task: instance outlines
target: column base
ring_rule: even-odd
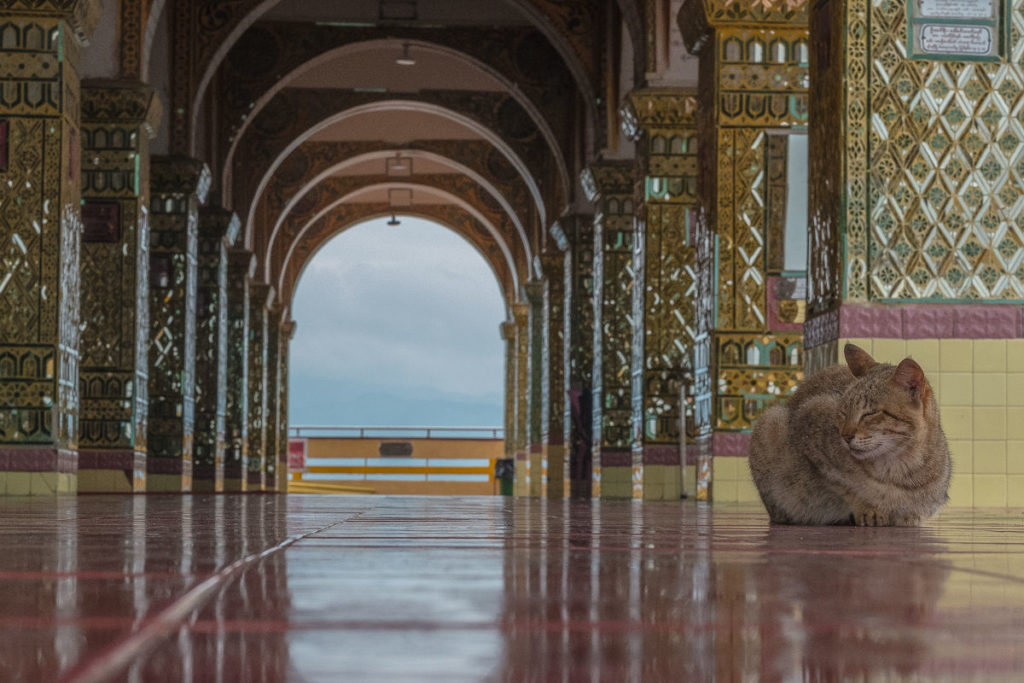
[[[78,492],[83,493],[139,493],[147,491],[147,455],[141,451],[127,450],[88,449],[79,451],[78,472]]]
[[[564,474],[564,466],[565,450],[562,444],[546,444],[542,457],[546,473],[542,495],[547,498],[556,499],[567,497],[566,490],[566,480]]]
[[[529,445],[529,450],[530,472],[530,477],[529,496],[538,498],[543,496],[544,486],[546,479],[546,464],[543,457],[543,446],[539,443]]]
[[[10,447],[0,449],[0,495],[11,496],[35,496],[46,497],[73,494],[77,493],[78,481],[77,477],[78,455],[77,451],[50,447]]]
[[[190,492],[192,488],[192,460],[187,461],[177,458],[163,458],[149,456],[147,460],[147,477],[146,488],[147,492],[172,492],[177,493]]]
[[[265,488],[265,472],[261,471],[251,471],[247,473],[246,481],[247,483],[246,491],[263,491]]]
[[[225,492],[245,492],[247,489],[247,481],[239,477],[224,477],[222,491]]]
[[[224,483],[223,468],[216,465],[204,464],[203,465],[193,464],[192,487],[192,491],[198,493],[209,493],[222,492],[224,489]]]
[[[601,450],[595,449],[593,459],[593,474],[592,497],[606,499],[629,499],[633,497],[633,474],[632,455],[630,451],[618,450]]]
[[[515,482],[514,493],[516,497],[528,497],[530,493],[531,472],[530,471],[530,460],[526,451],[517,451],[515,454]]]
[[[681,456],[678,445],[660,444],[645,444],[634,448],[633,455],[633,498],[647,500],[678,500],[683,492],[683,473],[680,462]]]

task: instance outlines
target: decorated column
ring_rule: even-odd
[[[504,435],[504,460],[496,466],[496,477],[498,477],[502,495],[512,495],[514,488],[516,464],[515,437],[515,387],[516,383],[515,328],[514,322],[506,321],[501,324],[499,329],[505,348],[504,415],[503,419]]]
[[[688,435],[681,436],[683,395],[693,398],[695,372],[701,372],[706,380],[709,370],[706,363],[696,369],[694,361],[696,342],[702,331],[696,314],[699,297],[711,297],[711,291],[699,291],[697,277],[695,215],[697,199],[697,168],[696,91],[671,88],[667,90],[638,90],[630,93],[622,110],[623,130],[638,143],[638,168],[642,181],[636,185],[636,211],[634,243],[633,334],[632,354],[633,496],[649,499],[678,499],[683,492],[683,438],[688,438],[692,451],[698,436],[710,436],[710,422],[695,424],[693,409],[686,411]]]
[[[564,382],[564,254],[560,251],[542,255],[543,287],[541,357],[541,414],[540,433],[542,453],[542,469],[545,473],[541,495],[545,497],[564,498],[566,480],[565,463],[564,430],[563,426],[566,393]],[[565,246],[565,239],[562,233],[560,242]]]
[[[611,161],[594,164],[583,173],[582,180],[588,199],[594,203],[594,276],[593,439],[592,496],[606,498],[632,498],[631,403],[630,361],[632,331],[630,322],[631,308],[634,193],[633,182],[634,163],[630,161]]]
[[[79,261],[81,225],[80,203],[79,50],[91,29],[100,5],[95,1],[40,0],[29,4],[18,0],[0,0],[0,22],[3,26],[0,69],[3,97],[0,101],[0,249],[0,470],[1,490],[8,495],[50,495],[76,491],[79,426]]]
[[[197,296],[196,385],[196,419],[194,445],[193,491],[222,491],[224,482],[224,461],[226,438],[226,420],[228,345],[228,308],[227,293],[228,271],[228,250],[238,237],[240,230],[240,221],[236,215],[219,207],[209,207],[200,212],[198,284]]]
[[[715,240],[712,358],[714,466],[708,457],[698,459],[697,497],[729,501],[758,501],[745,459],[748,454],[751,428],[758,415],[768,406],[788,396],[803,377],[803,323],[806,273],[807,93],[809,49],[806,5],[764,5],[760,3],[686,0],[678,19],[687,47],[701,59],[699,92],[700,168],[699,192],[703,209],[699,216],[696,241]],[[713,465],[715,488],[710,490]]]
[[[266,319],[266,368],[264,421],[265,425],[265,467],[264,490],[278,490],[278,465],[279,427],[278,404],[280,393],[279,374],[280,330],[282,318],[282,312],[279,306],[273,305],[267,308]]]
[[[191,490],[194,448],[197,272],[199,206],[205,201],[211,182],[210,170],[201,162],[191,158],[159,156],[152,159],[150,260],[149,273],[150,340],[149,351],[149,392],[150,404],[148,428],[147,491],[178,492]]]
[[[246,491],[248,484],[249,430],[248,395],[249,360],[249,280],[256,267],[255,258],[251,251],[241,249],[231,249],[228,254],[227,300],[228,304],[226,409],[225,433],[224,491]]]
[[[81,433],[79,441],[78,491],[101,492],[140,492],[146,489],[146,445],[148,408],[149,278],[149,141],[159,120],[160,105],[150,88],[140,83],[118,83],[82,87],[82,179],[81,316],[82,320],[80,385]]]
[[[563,430],[565,449],[563,469],[565,473],[564,496],[576,498],[590,498],[592,491],[592,415],[594,319],[593,257],[594,253],[593,216],[576,214],[561,218],[554,233],[563,237],[565,248],[563,264],[564,283],[563,316],[563,350],[562,358],[566,397],[563,416]]]
[[[543,454],[541,435],[541,427],[543,360],[543,282],[535,280],[527,283],[525,287],[528,310],[527,332],[529,345],[527,363],[528,372],[527,417],[527,447],[530,466],[530,497],[542,497],[544,489],[544,484],[547,474]]]
[[[289,381],[288,377],[290,340],[294,337],[296,323],[291,320],[283,319],[281,323],[278,344],[278,357],[277,361],[278,373],[277,427],[278,447],[277,492],[287,493],[288,469],[289,416],[288,410],[289,392]]]
[[[268,309],[273,293],[272,287],[264,283],[250,281],[249,288],[248,365],[248,442],[247,491],[265,491],[267,470],[266,428],[267,414],[267,355]]]
[[[1024,202],[1020,201],[1024,178],[1024,127],[1019,112],[1024,83],[1021,44],[1023,28],[1020,3],[911,3],[894,5],[851,0],[828,0],[811,10],[810,255],[805,332],[809,372],[842,360],[844,343],[852,340],[881,362],[896,363],[910,355],[920,364],[937,395],[942,423],[954,461],[949,504],[961,506],[1014,507],[1024,504],[1024,491],[1016,475],[1024,430],[1024,397],[1019,390],[1024,364]]]
[[[529,372],[528,364],[529,350],[528,304],[516,303],[512,305],[515,334],[515,344],[514,348],[515,360],[514,390],[513,395],[515,420],[514,425],[515,467],[516,487],[515,492],[517,496],[529,496],[531,492],[531,461],[529,457],[528,434],[529,425],[528,414]]]

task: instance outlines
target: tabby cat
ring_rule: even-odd
[[[897,366],[876,362],[867,352],[849,343],[843,350],[848,366],[834,365],[805,380],[785,405],[768,408],[757,421],[752,436],[749,464],[755,483],[772,522],[788,524],[854,524],[866,526],[914,526],[935,513],[946,502],[951,473],[951,460],[934,393],[918,363],[908,357]]]

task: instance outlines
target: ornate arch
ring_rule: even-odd
[[[480,252],[494,272],[505,299],[507,308],[516,300],[520,282],[515,265],[495,237],[496,229],[467,206],[456,204],[419,205],[395,212],[385,203],[364,203],[348,202],[343,199],[328,206],[305,224],[288,249],[280,273],[271,281],[276,285],[281,302],[289,306],[297,283],[305,267],[319,248],[331,238],[348,227],[372,218],[389,216],[395,213],[407,216],[415,216],[438,221],[466,239]]]
[[[317,132],[349,117],[379,111],[407,110],[442,116],[459,124],[486,140],[503,154],[525,184],[536,207],[541,224],[546,222],[547,210],[537,178],[546,179],[548,170],[536,153],[539,137],[534,130],[528,134],[525,130],[517,137],[507,132],[503,136],[486,125],[500,123],[497,119],[508,104],[518,107],[508,96],[476,93],[454,93],[446,92],[422,93],[420,100],[391,100],[376,94],[331,91],[327,92],[290,89],[282,93],[255,121],[250,133],[260,138],[260,145],[247,145],[245,157],[238,160],[235,165],[246,170],[246,174],[236,174],[233,179],[234,194],[232,203],[243,218],[246,245],[253,246],[255,207],[274,175],[291,153]],[[472,111],[473,119],[456,110]]]
[[[191,13],[194,27],[189,45],[183,46],[192,56],[191,78],[181,84],[187,89],[176,97],[173,108],[183,104],[191,117],[198,110],[216,72],[230,50],[247,30],[268,11],[279,4],[279,0],[196,0]],[[505,0],[529,18],[551,43],[563,60],[585,102],[594,107],[599,80],[599,53],[594,37],[600,26],[600,7],[590,0]],[[194,150],[195,126],[191,126],[187,148]]]
[[[568,196],[571,185],[566,159],[572,154],[571,143],[571,76],[556,65],[547,67],[544,62],[552,57],[543,36],[531,29],[447,29],[439,35],[437,30],[399,28],[386,39],[365,40],[365,30],[332,26],[308,27],[282,22],[255,25],[245,34],[225,61],[219,74],[224,101],[219,109],[219,130],[224,131],[217,156],[223,160],[223,186],[228,186],[235,153],[250,123],[278,93],[300,76],[351,51],[362,51],[374,46],[396,46],[400,43],[412,44],[418,50],[434,51],[452,56],[491,76],[503,85],[531,119],[548,147],[556,165],[561,199]]]
[[[280,237],[285,244],[290,230],[294,227],[293,208],[311,206],[310,194],[337,196],[348,188],[366,180],[366,176],[336,176],[349,168],[372,161],[383,161],[400,152],[413,166],[419,160],[449,166],[455,173],[433,176],[416,175],[408,177],[408,182],[420,181],[439,187],[444,186],[474,199],[478,208],[494,214],[493,220],[506,224],[511,223],[507,242],[518,243],[517,253],[521,252],[522,263],[532,263],[532,251],[527,229],[529,218],[520,213],[530,206],[513,207],[505,197],[504,193],[480,173],[482,164],[473,162],[471,155],[478,150],[486,152],[487,144],[447,141],[448,145],[430,145],[462,157],[465,163],[435,152],[415,149],[396,149],[373,144],[377,149],[355,154],[337,154],[326,164],[318,164],[316,170],[308,168],[301,174],[299,187],[290,187],[286,193],[275,188],[264,193],[263,198],[274,197],[274,203],[278,211],[260,214],[272,219],[265,224],[270,226],[265,248],[259,240],[254,241],[254,252],[266,254],[263,266],[265,272],[273,272],[273,260]],[[334,151],[339,147],[331,143],[313,143],[319,147]],[[350,143],[339,143],[344,148],[350,147]],[[464,145],[474,149],[463,150]]]

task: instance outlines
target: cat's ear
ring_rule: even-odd
[[[859,347],[851,343],[847,343],[844,348],[844,355],[850,370],[855,377],[860,377],[877,364],[875,360],[865,351]]]
[[[922,369],[919,364],[910,358],[905,358],[898,366],[891,380],[894,384],[908,392],[913,399],[923,401],[927,398],[928,386]]]

